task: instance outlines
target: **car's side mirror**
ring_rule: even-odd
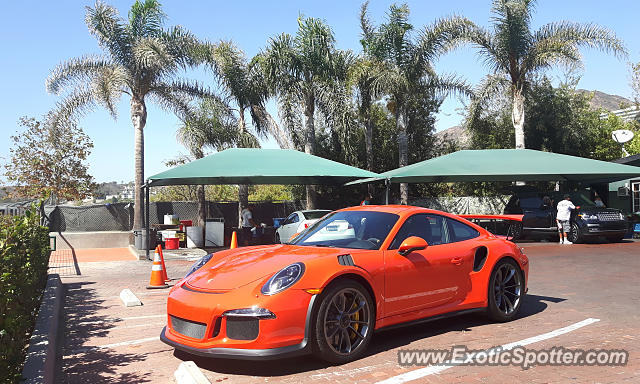
[[[398,253],[403,256],[405,256],[416,250],[422,250],[426,248],[428,244],[425,240],[419,237],[415,236],[411,236],[404,240],[398,249]]]

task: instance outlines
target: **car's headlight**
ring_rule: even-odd
[[[625,218],[622,212],[619,212],[620,220],[624,220]]]
[[[207,263],[213,256],[213,254],[212,253],[204,256],[199,260],[195,263],[193,265],[185,276],[185,278],[187,277],[199,269]]]
[[[597,220],[599,216],[590,214],[582,213],[577,216],[581,217],[582,219],[589,220]]]
[[[261,289],[262,294],[267,295],[273,295],[286,289],[292,285],[300,279],[304,273],[305,269],[305,265],[300,262],[289,265],[282,269],[270,278]]]

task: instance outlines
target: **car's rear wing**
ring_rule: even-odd
[[[514,214],[463,214],[459,216],[472,222],[482,227],[497,236],[509,240],[513,240],[522,236],[522,221],[524,215]]]

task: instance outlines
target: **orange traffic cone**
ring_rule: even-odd
[[[163,272],[163,268],[159,252],[157,247],[156,249],[153,262],[153,263],[150,281],[146,289],[155,289],[166,288],[170,287],[165,283]]]
[[[162,266],[163,277],[165,282],[171,281],[168,277],[163,255],[161,244],[157,246],[159,252]]]
[[[231,239],[230,249],[238,248],[237,237],[236,231],[233,231]]]

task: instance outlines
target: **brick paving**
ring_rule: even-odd
[[[479,366],[475,367],[459,366],[414,381],[426,383],[498,383],[529,382],[534,383],[637,382],[640,375],[640,310],[638,306],[640,263],[640,241],[617,244],[585,244],[566,246],[550,243],[522,244],[531,261],[529,292],[523,304],[521,316],[514,321],[502,324],[489,323],[477,315],[470,315],[377,333],[365,358],[342,366],[329,366],[310,357],[262,362],[205,359],[176,352],[156,338],[165,323],[165,307],[167,290],[146,291],[151,265],[147,261],[121,260],[94,262],[78,261],[81,274],[62,277],[67,290],[65,306],[65,336],[60,381],[66,383],[106,382],[111,383],[174,382],[173,373],[182,359],[194,360],[212,383],[297,383],[303,381],[307,383],[375,383],[420,367],[400,367],[397,363],[398,349],[448,349],[455,345],[464,345],[472,349],[484,349],[542,334],[590,318],[597,318],[601,321],[566,334],[528,346],[528,348],[545,349],[550,347],[627,349],[630,353],[630,363],[624,367],[564,367],[542,366],[524,370],[518,367]],[[130,288],[143,302],[144,306],[125,308],[117,297],[123,288]],[[169,277],[182,277],[193,261],[167,260]]]

